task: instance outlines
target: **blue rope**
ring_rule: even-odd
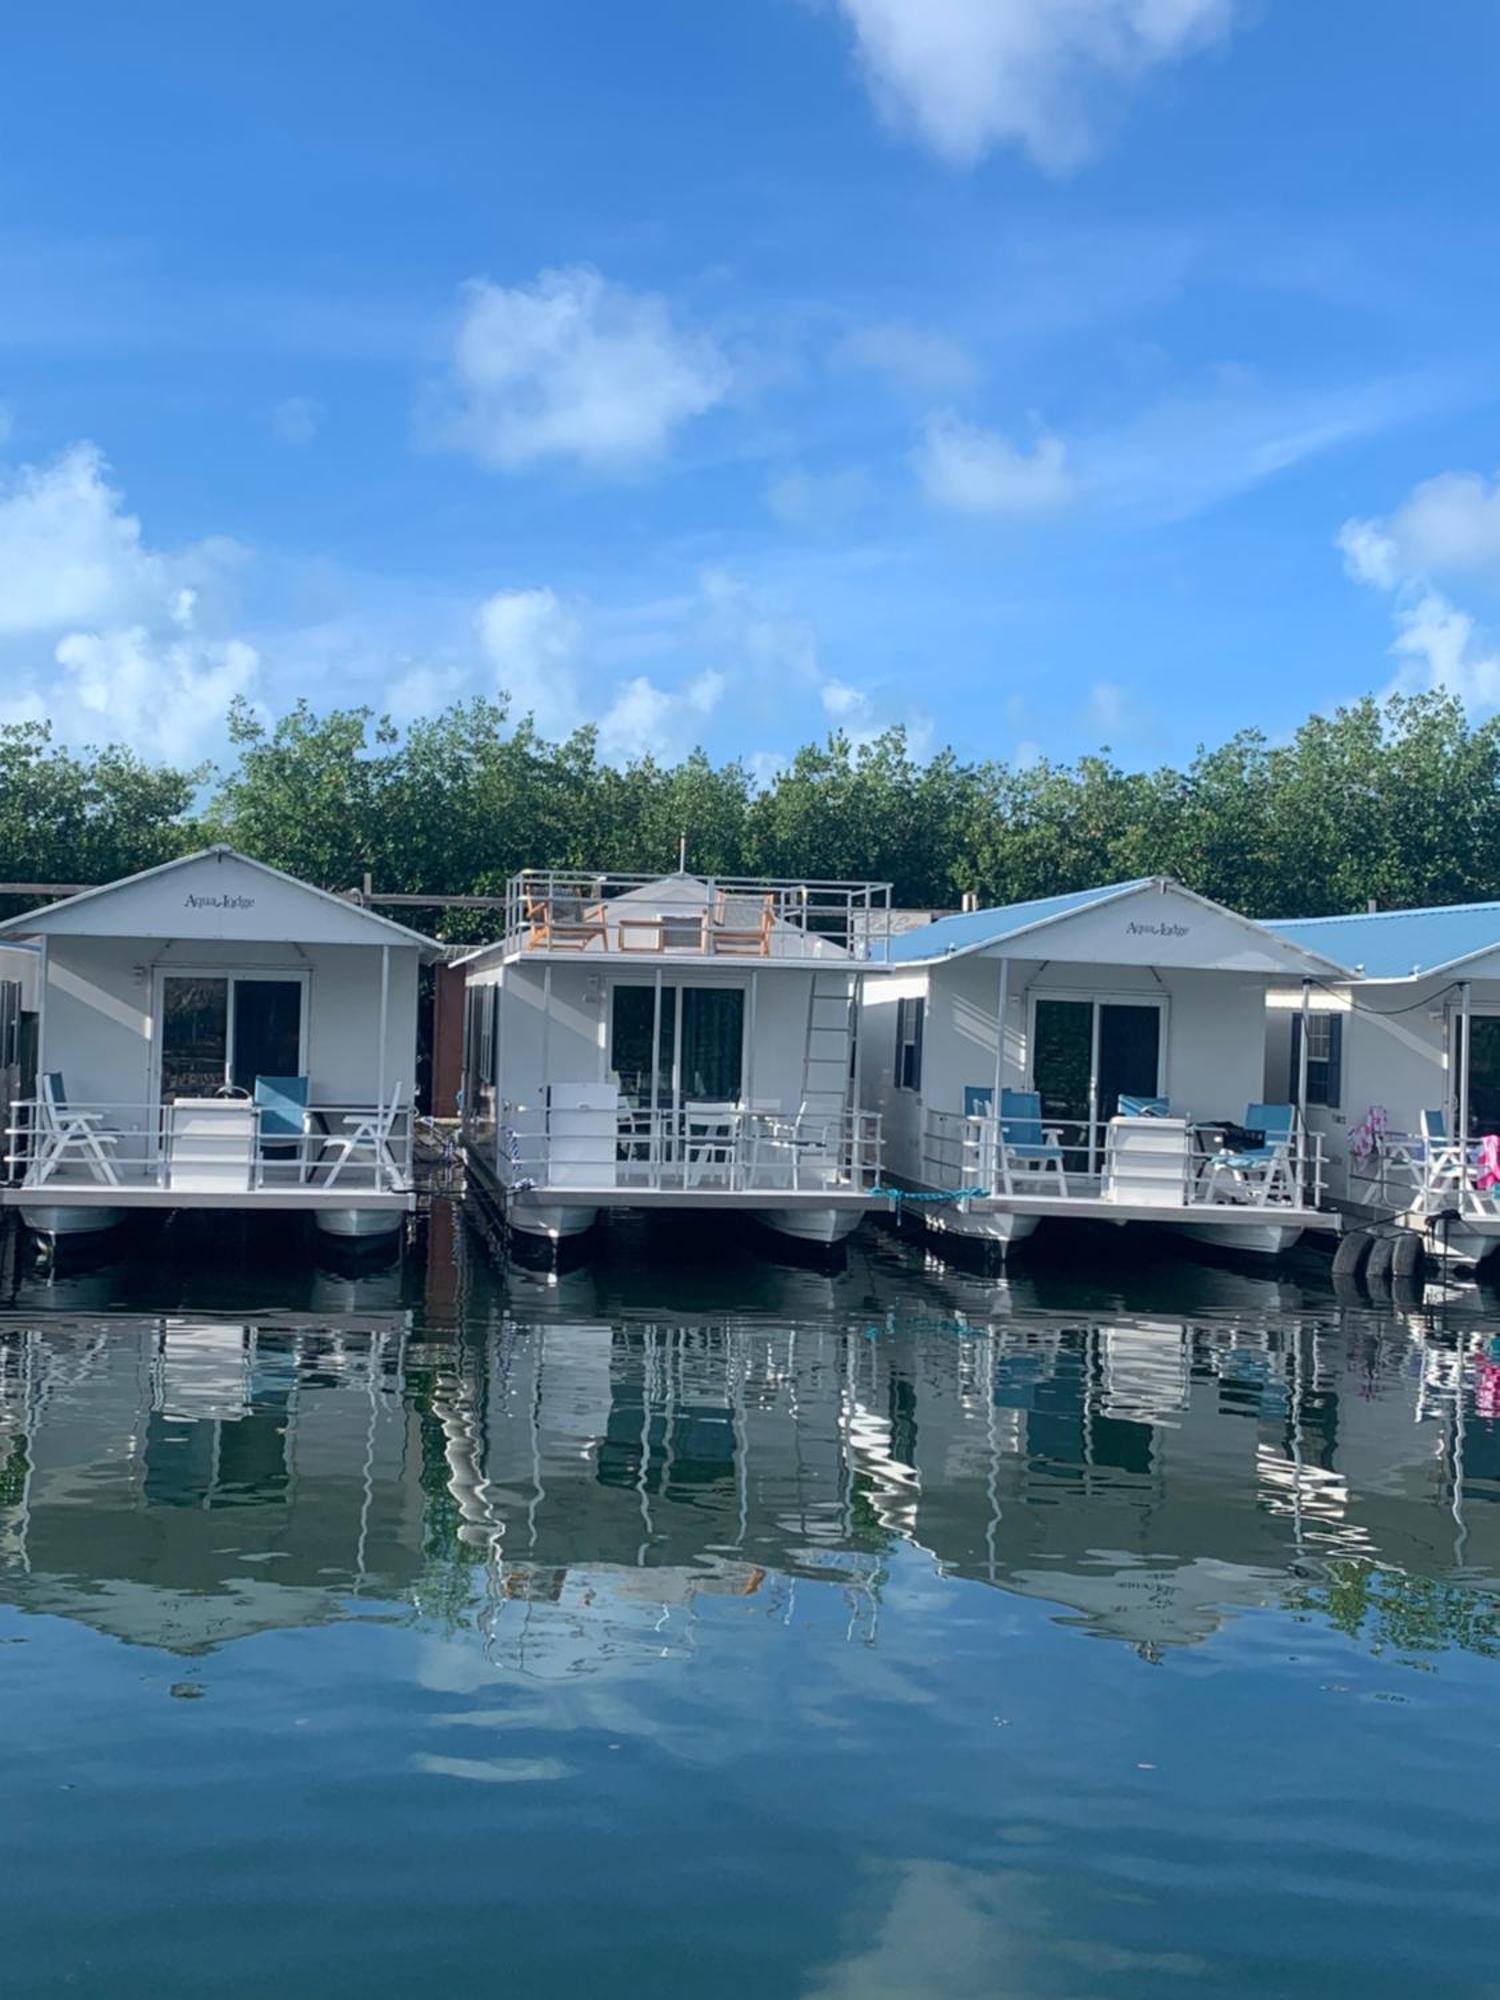
[[[872,1197],[883,1197],[892,1201],[894,1214],[899,1222],[903,1205],[907,1203],[948,1203],[969,1199],[989,1199],[992,1191],[987,1188],[973,1187],[939,1191],[914,1191],[893,1187],[874,1186],[870,1191]]]

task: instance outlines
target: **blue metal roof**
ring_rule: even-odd
[[[941,918],[931,924],[894,936],[879,956],[895,964],[925,961],[990,945],[1035,926],[1150,885],[1155,878],[1150,877]]]
[[[1433,973],[1492,949],[1500,949],[1500,903],[1488,902],[1291,920],[1264,920],[1265,927],[1295,944],[1363,972],[1371,979],[1398,979]]]

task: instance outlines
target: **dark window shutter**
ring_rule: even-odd
[[[1327,1084],[1324,1101],[1329,1108],[1340,1109],[1342,1100],[1341,1085],[1343,1016],[1337,1012],[1329,1015],[1329,1054],[1327,1068]]]
[[[1290,1056],[1287,1091],[1287,1102],[1297,1105],[1300,1076],[1300,1062],[1302,1038],[1302,1020],[1300,1014],[1293,1017],[1290,1047]]]
[[[925,1019],[925,998],[914,1001],[915,1018],[914,1023],[914,1055],[912,1087],[917,1090],[921,1089],[924,1023]]]

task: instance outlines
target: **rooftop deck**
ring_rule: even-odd
[[[583,871],[525,870],[507,884],[503,951],[507,958],[536,955],[605,958],[694,959],[767,961],[884,958],[891,929],[891,884],[675,874],[667,877]]]

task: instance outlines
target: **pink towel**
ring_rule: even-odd
[[[1480,1138],[1478,1149],[1475,1185],[1479,1191],[1488,1191],[1500,1183],[1500,1135],[1490,1134]]]

